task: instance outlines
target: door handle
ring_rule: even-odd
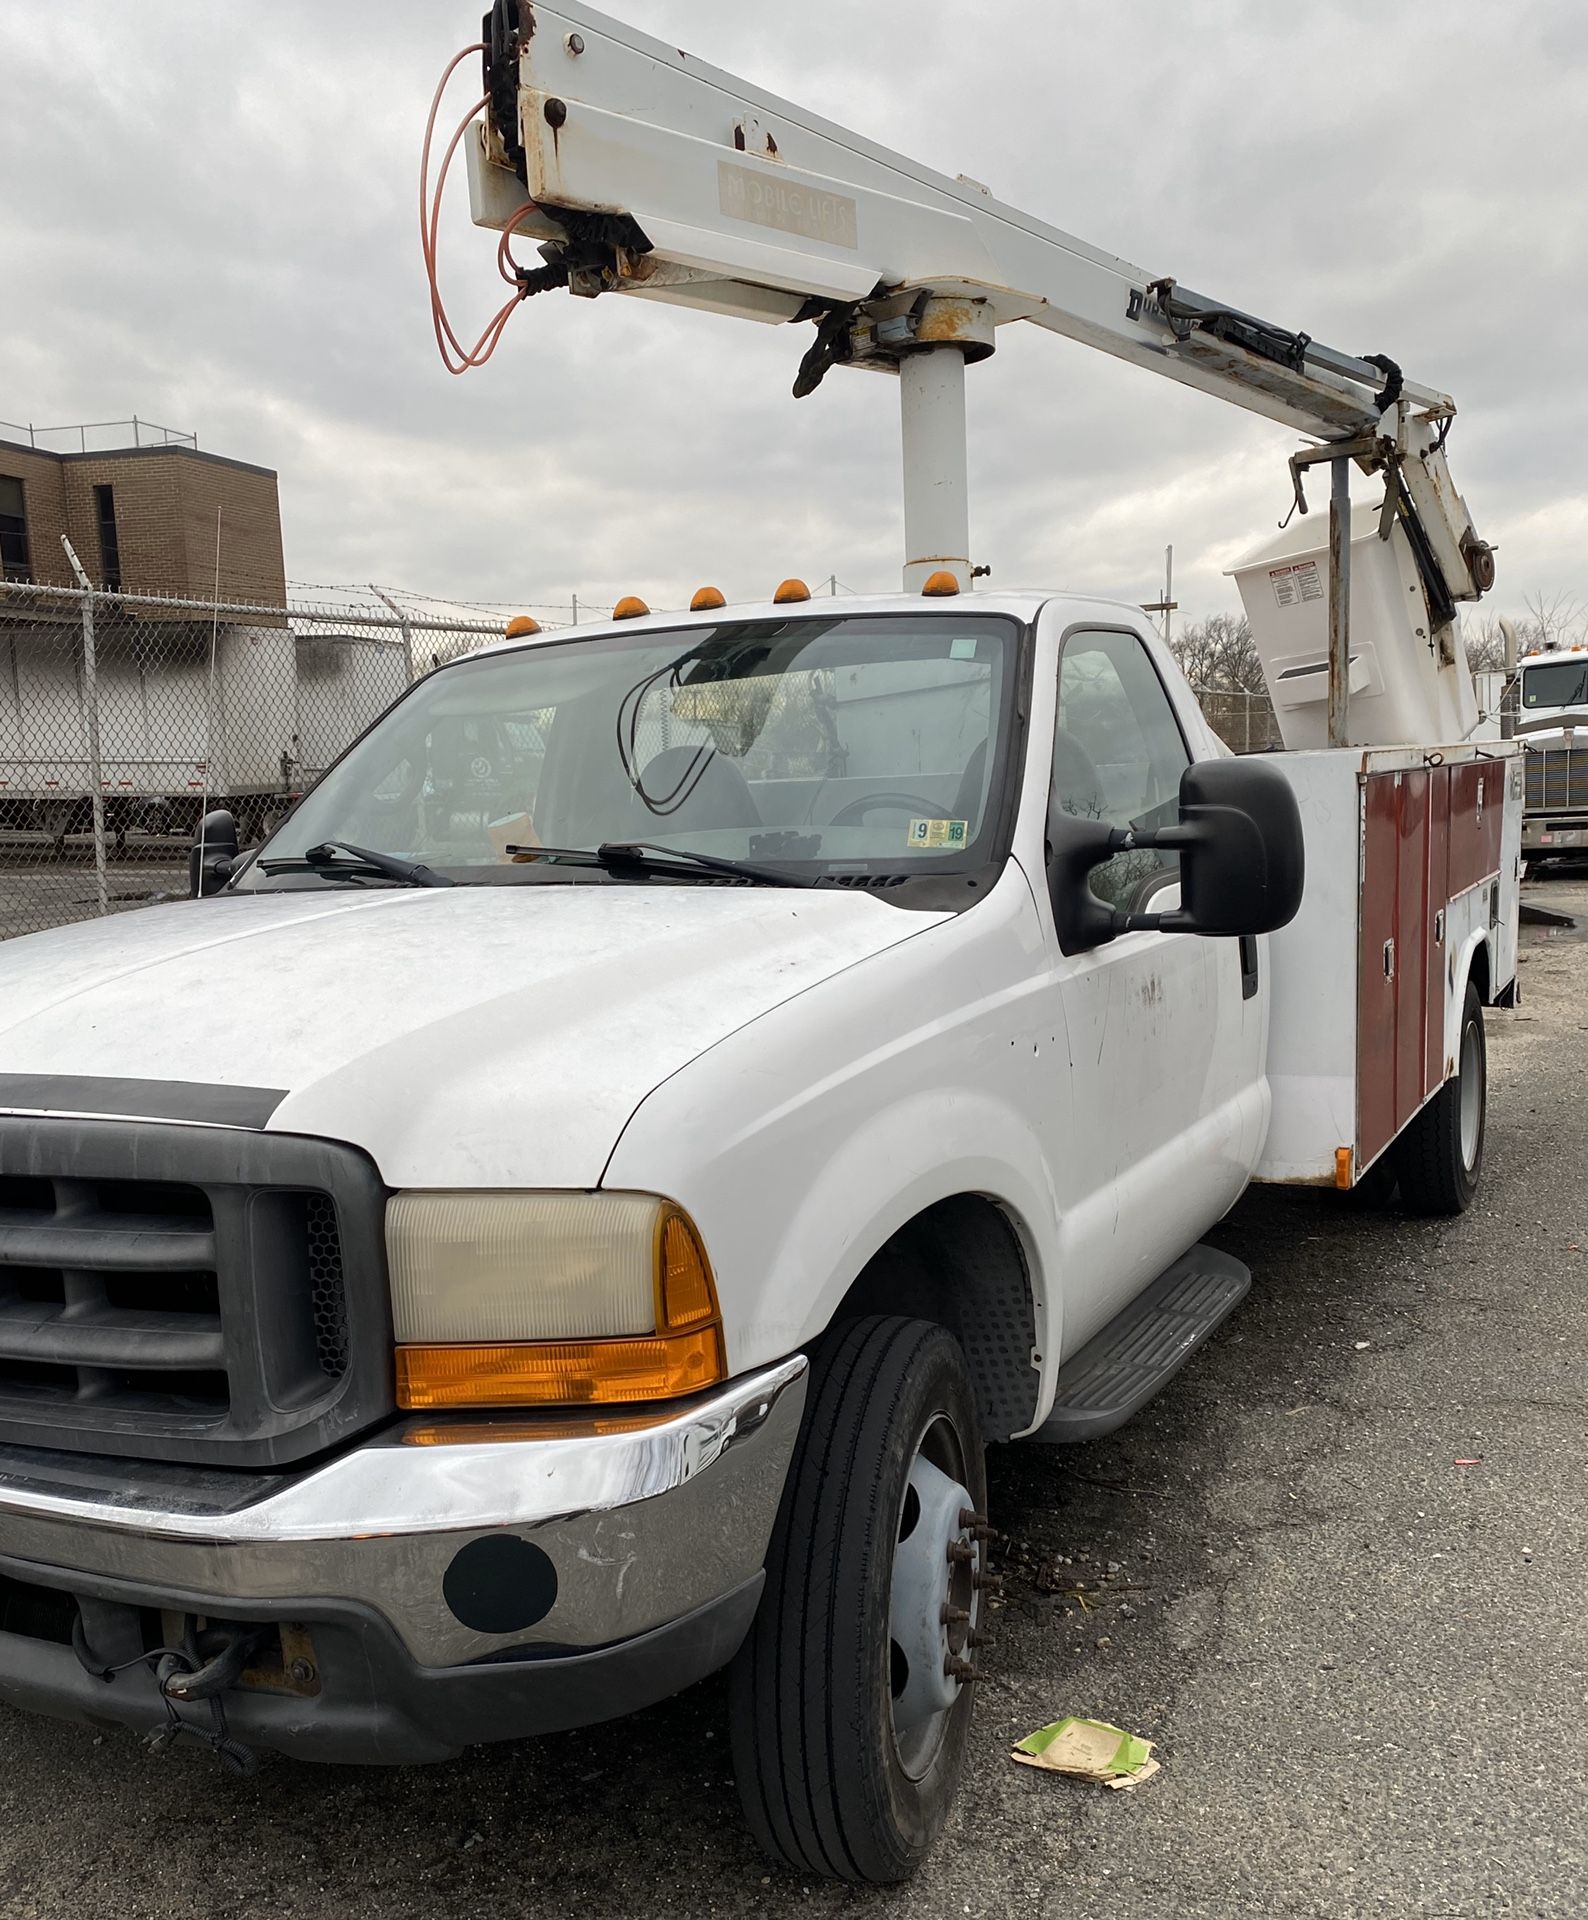
[[[1395,940],[1391,938],[1384,941],[1383,952],[1383,962],[1384,974],[1387,979],[1393,979],[1395,975]]]

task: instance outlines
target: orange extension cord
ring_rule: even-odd
[[[525,295],[517,280],[517,267],[509,243],[521,220],[536,209],[532,201],[525,201],[502,232],[497,251],[497,266],[502,279],[515,289],[512,297],[494,314],[472,348],[465,348],[451,325],[437,281],[437,244],[440,208],[448,170],[459,145],[476,116],[488,105],[488,94],[473,104],[457,127],[443,155],[432,196],[429,179],[432,144],[443,95],[452,75],[465,60],[486,50],[481,42],[461,50],[446,67],[432,100],[423,143],[419,189],[419,215],[421,248],[426,272],[436,344],[448,371],[456,376],[488,362],[511,315]]]

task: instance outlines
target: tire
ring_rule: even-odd
[[[1386,1151],[1352,1188],[1336,1196],[1347,1211],[1362,1213],[1382,1212],[1388,1210],[1396,1196],[1398,1173],[1394,1155]]]
[[[1453,1216],[1464,1212],[1475,1197],[1480,1179],[1486,1127],[1486,1050],[1482,1004],[1475,986],[1467,982],[1457,1054],[1458,1070],[1406,1128],[1394,1150],[1403,1202],[1411,1212],[1429,1216]]]
[[[944,1826],[964,1767],[973,1689],[967,1663],[975,1644],[984,1562],[985,1466],[974,1398],[961,1348],[946,1330],[922,1320],[872,1317],[838,1328],[815,1367],[807,1413],[769,1550],[764,1600],[731,1674],[730,1713],[735,1772],[746,1819],[764,1851],[789,1868],[861,1885],[899,1882],[920,1866]],[[944,1623],[950,1606],[969,1618]]]

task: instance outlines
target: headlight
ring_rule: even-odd
[[[408,1192],[388,1203],[387,1232],[400,1406],[411,1409],[587,1404],[668,1398],[698,1390],[726,1377],[725,1355],[714,1281],[696,1229],[679,1207],[654,1196],[624,1193]]]

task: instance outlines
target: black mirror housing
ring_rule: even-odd
[[[1268,932],[1288,924],[1300,907],[1305,875],[1304,841],[1299,808],[1289,783],[1273,767],[1253,759],[1222,759],[1191,764],[1180,780],[1180,823],[1154,832],[1110,827],[1103,822],[1056,814],[1049,828],[1049,880],[1061,950],[1068,955],[1089,950],[1128,930],[1160,930],[1229,938]],[[1109,907],[1091,891],[1089,872],[1115,855],[1140,848],[1172,849],[1179,854],[1181,907],[1164,914],[1125,914]]]
[[[1222,938],[1275,931],[1293,919],[1301,904],[1305,873],[1304,837],[1298,805],[1291,785],[1271,766],[1249,758],[1194,763],[1183,776],[1180,791],[1181,824],[1158,835],[1158,844],[1178,847],[1181,857],[1181,908],[1156,918],[1162,929]]]
[[[238,854],[238,829],[234,815],[227,809],[213,809],[202,817],[189,852],[189,894],[193,899],[218,893],[230,877]]]

